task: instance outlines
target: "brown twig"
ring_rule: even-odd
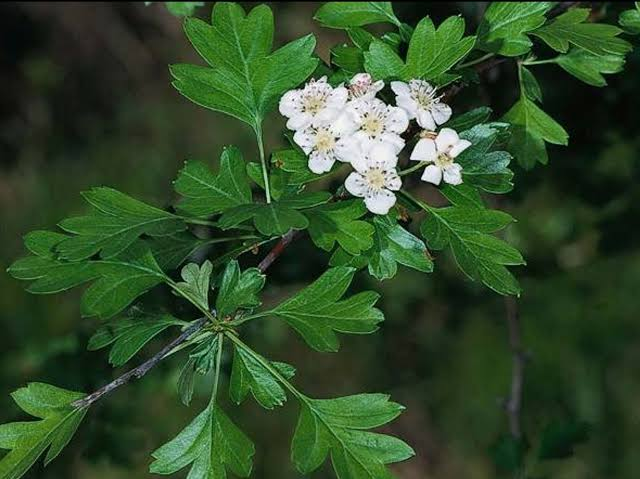
[[[73,402],[72,406],[76,408],[86,408],[107,394],[134,379],[140,379],[170,353],[173,349],[187,340],[195,333],[201,329],[207,323],[207,318],[201,318],[192,324],[179,336],[163,348],[156,354],[145,362],[80,400]]]
[[[280,239],[261,261],[258,266],[259,270],[264,273],[272,264],[284,251],[289,244],[294,241],[300,232],[296,230],[290,230],[290,231],[280,238]]]
[[[505,402],[505,409],[508,417],[510,430],[512,436],[519,440],[522,436],[521,415],[523,394],[524,372],[526,361],[526,355],[522,347],[521,331],[519,310],[516,298],[508,295],[505,299],[505,309],[508,328],[509,342],[512,358],[512,368],[510,394],[508,398]]]

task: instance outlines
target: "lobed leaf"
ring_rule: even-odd
[[[374,307],[379,297],[377,293],[371,292],[363,292],[341,300],[346,290],[352,281],[355,269],[347,267],[336,267],[328,270],[315,281],[291,298],[282,303],[269,312],[285,321],[300,334],[310,347],[319,351],[330,352],[337,351],[339,347],[339,341],[336,332],[356,334],[364,334],[371,333],[377,330],[377,324],[384,319],[382,312]]]
[[[72,438],[83,419],[88,409],[76,409],[72,407],[71,403],[84,397],[83,393],[73,392],[42,383],[30,383],[29,385],[14,392],[12,396],[17,405],[28,414],[42,420],[27,422],[17,422],[0,425],[0,449],[6,449],[10,451],[0,460],[0,476],[4,479],[18,479],[23,476],[44,453],[48,450],[44,461],[46,465],[56,458]]]

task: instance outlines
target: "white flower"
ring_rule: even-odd
[[[382,143],[374,146],[367,152],[361,150],[359,155],[350,161],[356,171],[351,173],[345,181],[345,189],[355,196],[363,197],[366,206],[371,213],[386,215],[397,200],[393,191],[398,191],[401,187],[401,180],[396,171],[397,159],[396,153],[391,145]]]
[[[432,132],[423,132],[410,157],[410,160],[432,163],[426,167],[421,178],[423,181],[439,185],[442,180],[453,185],[457,185],[462,183],[462,166],[454,161],[457,156],[472,144],[468,140],[460,139],[458,135],[453,129],[448,128],[444,128],[436,135]]]
[[[418,124],[423,128],[427,130],[435,130],[437,126],[442,124],[449,120],[452,114],[451,108],[440,101],[440,97],[436,97],[436,89],[426,81],[414,79],[407,83],[397,81],[391,82],[391,88],[396,94],[396,104],[407,112],[409,119],[416,119]]]
[[[349,100],[370,100],[374,98],[378,92],[384,88],[384,82],[381,80],[374,82],[370,74],[366,73],[358,73],[350,80],[348,88],[349,92]]]
[[[352,143],[345,137],[353,132],[354,124],[347,124],[341,121],[335,121],[332,125],[328,125],[316,127],[311,126],[304,130],[300,130],[295,133],[293,138],[296,144],[298,144],[309,157],[308,164],[309,168],[313,173],[320,174],[330,171],[336,160],[344,161],[348,162],[351,155],[351,151]]]
[[[365,151],[369,149],[373,146],[380,143],[386,143],[391,145],[396,153],[400,152],[405,144],[404,140],[399,135],[407,129],[409,122],[407,115],[403,109],[396,107],[387,105],[379,99],[374,98],[366,101],[354,101],[346,108],[349,114],[358,127],[358,131],[353,134],[352,138],[358,142],[363,147]]]
[[[318,127],[329,123],[337,118],[345,107],[348,96],[348,90],[342,85],[334,88],[326,82],[328,77],[324,76],[318,80],[311,79],[302,89],[288,91],[280,100],[279,110],[282,115],[288,118],[287,127],[292,130],[304,129],[310,126]]]

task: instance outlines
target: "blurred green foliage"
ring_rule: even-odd
[[[609,76],[606,89],[583,85],[554,65],[532,67],[544,93],[546,110],[571,134],[569,147],[550,147],[550,164],[527,172],[516,170],[515,189],[500,206],[519,220],[506,233],[529,263],[517,271],[524,290],[520,303],[525,346],[530,356],[526,369],[523,405],[532,476],[569,479],[606,477],[635,478],[640,467],[640,422],[638,417],[640,338],[636,293],[640,279],[640,221],[639,50],[629,55],[624,74]],[[186,102],[170,86],[166,65],[192,55],[177,20],[160,7],[139,4],[59,5],[17,3],[0,6],[0,77],[5,84],[0,97],[0,163],[1,264],[4,268],[23,253],[21,236],[29,230],[51,226],[64,217],[84,210],[79,191],[105,184],[161,207],[171,201],[170,183],[186,158],[215,163],[224,145],[239,145],[248,162],[257,159],[249,130]],[[500,399],[508,394],[511,363],[502,298],[462,278],[445,253],[437,257],[437,273],[427,274],[402,269],[393,281],[379,282],[360,274],[356,287],[377,289],[384,294],[380,306],[387,318],[380,331],[369,337],[346,337],[338,354],[309,353],[302,340],[276,320],[249,326],[247,336],[260,336],[264,355],[299,366],[301,389],[321,398],[372,390],[388,392],[408,409],[386,432],[402,436],[417,450],[417,457],[394,468],[401,478],[496,478],[490,452],[508,430]],[[175,357],[138,382],[118,391],[92,411],[67,450],[45,470],[39,464],[25,478],[137,479],[149,477],[150,453],[182,429],[205,403],[209,385],[199,383],[190,408],[181,405],[175,390],[182,361]],[[30,296],[4,272],[0,276],[0,390],[0,423],[24,418],[7,393],[35,379],[77,390],[90,391],[114,376],[104,351],[86,352],[87,341],[99,324],[79,318],[79,290],[55,296]],[[232,412],[234,420],[259,444],[269,445],[257,450],[255,477],[284,479],[298,477],[289,461],[289,441],[298,409],[292,402],[275,412],[266,412],[250,400]],[[295,243],[270,271],[265,292],[267,304],[274,304],[319,274],[329,257],[305,240]],[[488,103],[499,116],[518,98],[515,66],[507,63],[487,75],[481,85],[463,90],[452,105],[457,112]],[[345,33],[321,28],[310,19],[317,3],[274,4],[280,43],[310,31],[318,34],[321,56]],[[476,27],[482,5],[478,3],[399,3],[395,12],[410,25],[429,13],[437,22],[462,11],[470,28]],[[537,462],[543,436],[556,456],[547,434],[580,434],[565,427],[587,423],[591,434],[568,459]],[[614,21],[626,5],[610,5],[603,14]],[[172,333],[163,333],[152,341],[146,351],[157,350]],[[156,291],[147,301],[159,302],[167,291]],[[273,133],[266,140],[271,144],[285,143]],[[426,185],[421,195],[439,199]],[[332,477],[325,469],[313,477]],[[206,16],[208,5],[195,13]]]

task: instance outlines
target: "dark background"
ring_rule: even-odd
[[[86,342],[98,324],[79,318],[79,290],[53,296],[31,296],[3,270],[23,253],[21,236],[33,229],[50,228],[63,218],[86,210],[78,193],[96,185],[109,185],[155,205],[167,205],[175,199],[170,183],[186,158],[197,158],[215,164],[223,145],[239,144],[247,159],[256,160],[254,141],[248,129],[236,121],[199,108],[178,95],[169,84],[168,63],[198,61],[182,33],[181,23],[159,3],[148,7],[135,3],[0,3],[0,283],[0,422],[26,419],[13,404],[8,394],[32,379],[89,392],[115,375],[102,352],[86,352]],[[506,234],[528,259],[528,266],[516,270],[525,290],[520,302],[525,344],[531,358],[525,373],[523,424],[534,454],[544,426],[584,421],[590,425],[590,439],[571,458],[532,466],[536,477],[573,478],[635,478],[640,470],[640,401],[640,323],[638,319],[640,190],[639,185],[640,53],[630,53],[624,73],[609,77],[608,88],[586,86],[553,65],[533,67],[544,92],[544,108],[570,132],[570,147],[550,147],[550,165],[526,172],[516,167],[516,189],[500,203],[519,220]],[[245,338],[270,357],[297,365],[297,384],[311,396],[328,397],[368,391],[388,392],[408,410],[384,431],[403,436],[416,450],[419,456],[394,468],[401,478],[496,478],[488,450],[508,428],[500,400],[509,392],[511,365],[503,298],[463,278],[445,253],[436,260],[436,272],[430,275],[402,269],[395,279],[381,283],[361,274],[358,287],[379,289],[387,320],[376,335],[344,338],[338,354],[313,353],[279,321],[259,321],[249,327]],[[181,405],[174,391],[182,357],[157,367],[145,380],[122,389],[92,409],[73,442],[49,468],[34,467],[27,478],[145,479],[151,452],[176,434],[205,403],[210,385],[202,384],[190,409]],[[257,445],[254,478],[299,478],[290,463],[288,450],[297,412],[294,402],[268,413],[249,400],[239,408],[226,407]],[[264,300],[272,303],[321,273],[328,258],[304,240],[295,243],[272,268]],[[483,77],[483,85],[466,89],[453,101],[454,112],[489,103],[498,119],[518,97],[514,62],[507,62]],[[347,38],[342,32],[320,28],[311,18],[319,3],[274,4],[278,45],[310,31],[318,35],[320,56],[327,59],[329,47]],[[461,11],[473,32],[486,3],[397,3],[396,13],[411,25],[429,13],[437,22]],[[274,126],[266,131],[269,147],[281,144],[280,129]],[[613,23],[625,5],[612,5],[604,18]],[[169,336],[152,343],[146,353],[157,350]],[[197,11],[204,18],[211,12],[209,4]],[[334,477],[324,468],[313,477]]]

